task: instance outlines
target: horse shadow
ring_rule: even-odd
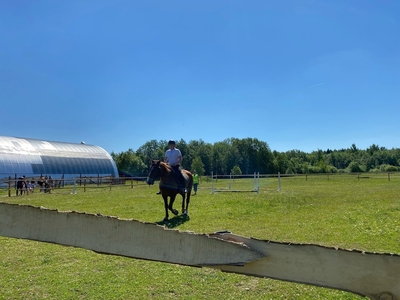
[[[170,228],[174,228],[190,220],[190,217],[187,215],[182,215],[184,214],[175,216],[167,221],[166,222],[163,220],[156,222],[156,224],[166,226],[164,227]]]

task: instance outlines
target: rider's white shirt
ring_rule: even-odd
[[[165,156],[167,163],[171,166],[177,164],[179,160],[177,159],[182,156],[180,150],[176,148],[173,149],[168,149],[165,154]]]

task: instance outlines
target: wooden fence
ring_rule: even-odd
[[[34,193],[38,191],[42,193],[52,193],[58,190],[72,190],[73,194],[79,186],[85,193],[88,188],[109,188],[110,191],[113,186],[129,186],[133,188],[135,182],[137,184],[145,181],[146,177],[120,177],[116,178],[113,176],[82,176],[71,178],[66,178],[62,177],[57,179],[55,178],[44,176],[28,176],[16,178],[10,176],[6,179],[0,180],[0,187],[7,190],[8,197],[15,196],[19,196]]]

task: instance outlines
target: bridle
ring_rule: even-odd
[[[152,164],[150,168],[150,169],[146,182],[149,184],[153,184],[155,180],[159,178],[160,176],[159,177],[161,170],[159,164]]]
[[[149,174],[149,176],[148,177],[154,180],[158,178],[159,176],[159,174],[161,170],[159,165],[155,164],[153,164],[150,169]]]

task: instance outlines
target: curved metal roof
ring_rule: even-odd
[[[110,155],[102,148],[98,146],[81,143],[72,143],[48,141],[26,138],[0,136],[0,176],[17,174],[22,175],[40,174],[47,175],[53,174],[76,175],[111,175],[118,178],[118,171],[115,163]]]

